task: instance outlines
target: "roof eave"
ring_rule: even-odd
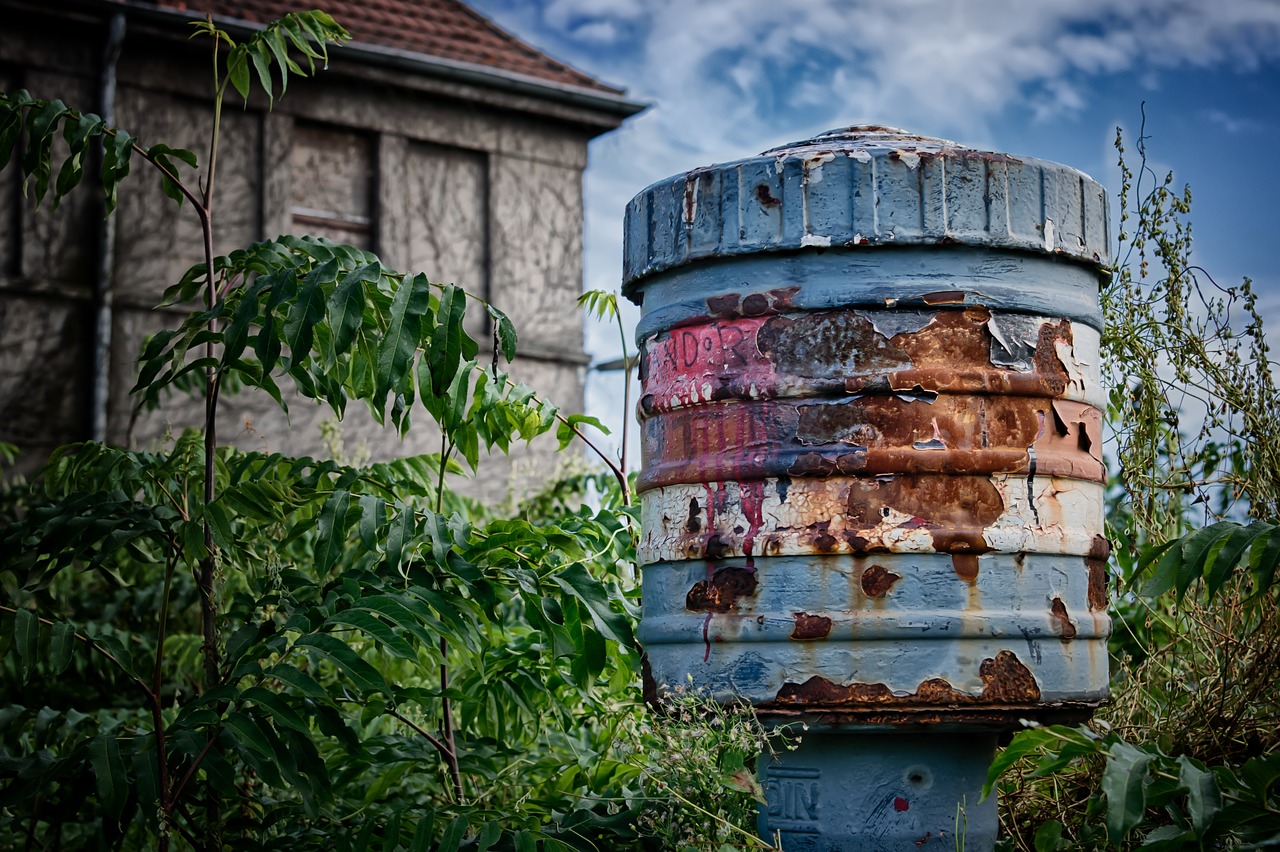
[[[482,86],[514,94],[544,99],[553,102],[597,111],[621,120],[637,114],[650,107],[648,103],[627,98],[624,93],[614,93],[574,86],[505,70],[382,46],[362,43],[350,43],[342,46],[343,56],[352,56],[372,64],[414,71],[443,80]]]
[[[351,42],[342,46],[340,55],[371,65],[410,71],[445,82],[467,84],[505,93],[538,99],[554,104],[589,110],[600,115],[602,127],[615,127],[627,118],[647,109],[651,104],[627,98],[624,94],[570,85],[502,69],[378,45]],[[191,11],[175,9],[135,0],[80,0],[76,5],[113,8],[153,20],[200,20],[203,16]],[[251,32],[265,29],[264,24],[214,15],[215,22],[233,31]]]

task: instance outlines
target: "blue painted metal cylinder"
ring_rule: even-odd
[[[742,160],[678,175],[642,191],[627,207],[624,292],[643,308],[636,335],[641,357],[643,618],[647,691],[691,682],[719,700],[746,700],[773,721],[803,720],[823,731],[825,747],[790,756],[778,770],[838,780],[829,752],[839,742],[852,766],[848,784],[893,785],[875,775],[910,758],[908,730],[967,767],[956,778],[986,771],[992,738],[1022,718],[1079,719],[1106,696],[1108,672],[1101,418],[1099,282],[1105,277],[1108,233],[1105,193],[1091,178],[1062,165],[975,150],[882,127],[852,127]],[[825,816],[807,849],[907,848],[849,827],[874,818],[867,813]],[[938,783],[915,813],[955,812],[957,785]],[[957,730],[987,742],[977,754]],[[765,831],[777,800],[760,817]]]
[[[758,828],[761,838],[779,841],[784,852],[829,852],[833,850],[922,849],[928,851],[990,849],[995,845],[998,823],[995,797],[980,800],[987,767],[995,754],[997,734],[991,732],[915,734],[887,732],[874,737],[828,732],[807,732],[798,750],[761,763],[760,775],[768,804],[760,809]]]

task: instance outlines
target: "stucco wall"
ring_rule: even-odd
[[[393,267],[421,272],[490,299],[517,321],[523,353],[512,372],[569,411],[581,410],[584,363],[581,317],[574,304],[582,284],[582,175],[590,129],[400,86],[342,63],[340,51],[319,81],[292,79],[287,96],[270,110],[256,100],[245,110],[233,95],[224,111],[217,189],[217,253],[284,232],[316,232],[370,246]],[[75,194],[56,214],[19,211],[13,173],[5,172],[0,184],[0,439],[19,443],[33,461],[60,442],[87,437],[97,215],[91,191]],[[135,413],[127,392],[134,379],[133,361],[145,337],[180,317],[151,309],[161,292],[202,257],[197,220],[162,196],[159,182],[136,162],[133,175],[121,189],[113,277],[115,294],[108,439],[144,448],[203,418],[199,401],[173,397],[160,412]],[[119,66],[118,123],[148,145],[159,141],[196,150],[204,163],[210,120],[203,44],[157,39],[146,25],[130,29]],[[95,108],[97,58],[104,32],[89,24],[66,28],[55,44],[36,23],[0,32],[0,85]],[[321,423],[333,415],[305,400],[292,399],[288,421],[265,396],[252,392],[223,398],[219,438],[243,448],[325,455]],[[348,452],[365,446],[374,459],[438,450],[439,433],[425,426],[425,411],[404,442],[375,426],[363,408],[352,405],[341,428]],[[511,478],[507,462],[488,462],[478,483],[486,497],[503,495]],[[317,211],[348,211],[350,222],[333,231],[307,218]],[[544,472],[554,464],[555,441],[545,439],[531,454]],[[480,310],[468,315],[468,330],[488,347],[487,321]]]

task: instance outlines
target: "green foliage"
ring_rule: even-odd
[[[1021,732],[1002,752],[991,768],[983,795],[988,794],[1002,774],[1019,762],[1029,767],[1027,777],[1052,777],[1074,763],[1102,764],[1097,802],[1103,825],[1084,823],[1070,827],[1074,837],[1064,836],[1067,828],[1058,820],[1045,821],[1036,832],[1033,847],[1038,852],[1061,849],[1097,849],[1125,845],[1137,830],[1142,849],[1220,848],[1224,845],[1249,847],[1274,845],[1280,835],[1280,756],[1254,757],[1237,767],[1222,765],[1211,767],[1186,755],[1170,756],[1157,745],[1134,745],[1111,730],[1101,735],[1086,728],[1036,727]]]
[[[1262,595],[1272,587],[1280,560],[1280,525],[1258,521],[1245,525],[1229,521],[1219,521],[1177,538],[1144,549],[1138,563],[1138,573],[1151,569],[1151,575],[1142,586],[1142,595],[1155,597],[1174,590],[1180,598],[1197,582],[1203,581],[1205,599],[1212,600],[1239,569],[1247,568],[1254,588],[1253,596]]]
[[[272,68],[278,73],[280,80],[280,96],[285,95],[289,73],[304,77],[315,73],[315,60],[321,60],[322,67],[328,68],[328,44],[342,44],[349,40],[349,33],[325,13],[317,10],[288,14],[255,33],[245,42],[238,44],[225,32],[216,28],[211,21],[192,23],[198,33],[212,37],[217,42],[225,43],[230,49],[226,62],[226,76],[222,86],[229,82],[247,103],[253,75],[270,101],[274,102]],[[308,64],[304,70],[291,56],[291,48],[299,52]]]
[[[1275,574],[1280,559],[1278,458],[1280,401],[1251,282],[1223,289],[1191,260],[1190,189],[1177,194],[1146,167],[1144,138],[1139,136],[1137,172],[1129,167],[1121,138],[1120,256],[1111,285],[1103,290],[1105,376],[1111,389],[1108,417],[1116,456],[1107,508],[1108,536],[1113,543],[1112,564],[1121,589],[1112,606],[1112,701],[1090,728],[1036,728],[1017,735],[994,764],[987,788],[1000,779],[1007,847],[1027,850],[1125,848],[1221,848],[1276,844],[1280,806],[1268,777],[1280,760],[1280,695],[1273,678],[1280,665],[1280,619]],[[1185,432],[1182,421],[1202,424]]]
[[[1172,172],[1160,181],[1146,164],[1145,138],[1139,135],[1137,173],[1130,168],[1119,132],[1116,141],[1123,183],[1119,197],[1120,244],[1113,282],[1102,292],[1104,370],[1111,389],[1109,408],[1117,449],[1117,480],[1128,496],[1121,523],[1113,523],[1121,540],[1139,545],[1149,536],[1158,543],[1177,536],[1208,517],[1229,517],[1246,512],[1258,520],[1280,516],[1280,390],[1276,386],[1256,296],[1250,279],[1223,288],[1193,261],[1190,187],[1174,193]],[[1201,425],[1184,434],[1181,418]]]
[[[318,238],[283,236],[213,259],[216,290],[223,294],[210,309],[190,314],[180,327],[155,334],[141,353],[139,378],[133,391],[146,406],[158,405],[166,391],[183,387],[184,377],[211,369],[220,380],[262,389],[288,410],[275,373],[287,375],[298,395],[327,404],[340,419],[350,399],[363,400],[379,424],[389,419],[402,436],[409,429],[415,405],[419,401],[474,470],[482,448],[507,450],[514,436],[525,441],[549,429],[559,411],[499,369],[496,360],[484,368],[477,365],[478,344],[462,331],[461,316],[467,302],[464,292],[451,285],[435,288],[424,275],[405,275],[386,268],[371,253]],[[205,265],[195,265],[164,295],[164,304],[179,305],[191,302],[210,283]],[[489,313],[508,328],[514,346],[514,328],[502,312],[490,306]],[[212,344],[222,354],[213,359],[205,349]]]
[[[414,417],[431,419],[442,435],[441,452],[372,465],[239,451],[216,445],[210,429],[186,431],[157,453],[87,443],[61,448],[30,485],[14,484],[0,504],[0,844],[107,848],[572,849],[630,845],[651,736],[635,699],[634,518],[621,469],[561,482],[504,516],[454,493],[449,480],[477,467],[481,456],[554,430],[581,439],[592,418],[566,416],[499,368],[517,354],[515,324],[491,304],[495,347],[487,365],[461,323],[470,297],[460,289],[386,268],[371,254],[316,238],[285,236],[206,260],[169,288],[162,303],[191,311],[177,327],[158,332],[143,348],[135,390],[140,406],[161,406],[172,393],[199,393],[212,424],[222,390],[259,388],[284,408],[287,390],[329,406],[339,419],[354,400],[404,434]],[[190,204],[212,244],[209,171],[192,187],[195,155],[160,144],[147,146],[89,114],[21,92],[0,97],[0,167],[9,163],[23,134],[22,179],[55,205],[82,181],[88,146],[103,144],[102,182],[109,214],[132,163],[143,162],[160,175],[167,196]],[[292,14],[239,44],[210,23],[196,25],[215,44],[214,162],[221,102],[228,85],[247,99],[255,83],[270,100],[284,92],[289,76],[309,73],[346,34],[322,12]],[[69,155],[53,181],[54,134],[61,128]]]

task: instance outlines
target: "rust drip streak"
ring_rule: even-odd
[[[762,511],[764,499],[764,481],[755,480],[741,483],[741,504],[742,510],[748,522],[748,528],[743,541],[743,550],[746,557],[748,570],[754,570],[754,545],[756,536],[759,532],[763,522]]]
[[[1045,430],[1045,419],[1043,411],[1037,411],[1039,422],[1039,428],[1035,440],[1027,449],[1028,457],[1027,498],[1035,523],[1038,527],[1040,523],[1039,514],[1035,499],[1034,482],[1037,466],[1037,460],[1035,444],[1043,437]]]
[[[704,618],[702,628],[702,635],[705,648],[703,662],[708,663],[711,649],[711,642],[709,636],[709,626],[711,622],[713,613],[708,611]]]

